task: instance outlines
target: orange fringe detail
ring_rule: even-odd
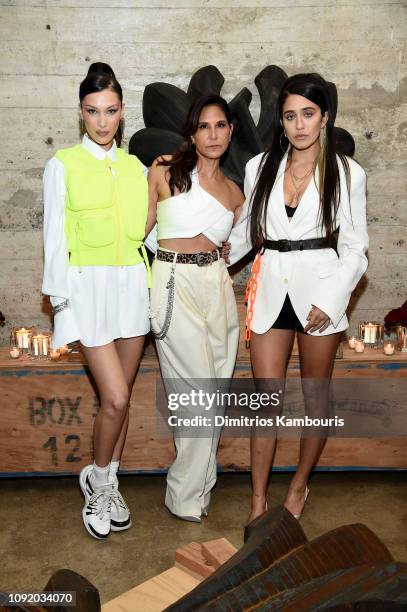
[[[251,323],[253,316],[253,310],[257,292],[258,285],[257,281],[261,266],[261,260],[262,256],[259,252],[256,256],[251,269],[251,274],[247,282],[246,290],[245,295],[245,301],[247,305],[246,319],[245,324],[246,332],[245,336],[246,344],[246,348],[248,348],[250,342],[251,330]]]

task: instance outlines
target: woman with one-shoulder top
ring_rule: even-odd
[[[244,198],[239,188],[225,176],[220,167],[220,159],[227,150],[232,133],[230,114],[226,102],[218,96],[207,96],[196,101],[190,109],[184,133],[185,146],[172,156],[166,156],[156,160],[149,172],[150,205],[148,231],[157,218],[157,235],[159,246],[152,268],[153,282],[151,293],[151,326],[156,338],[156,343],[167,394],[174,390],[193,391],[216,389],[218,379],[228,380],[232,377],[238,345],[239,327],[237,311],[231,280],[219,250],[228,236]],[[214,427],[214,420],[190,436],[187,430],[177,426],[174,431],[177,455],[168,472],[165,503],[170,512],[182,519],[197,522],[207,515],[211,491],[216,481],[216,454],[219,437],[219,428]],[[189,404],[176,410],[176,417],[206,416],[214,418],[214,411],[208,413],[203,406]]]

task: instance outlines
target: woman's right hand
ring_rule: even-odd
[[[305,333],[311,332],[312,333],[319,331],[320,334],[327,329],[331,322],[329,316],[324,312],[314,305],[313,304],[307,318],[308,323],[304,329]]]
[[[222,243],[222,247],[220,251],[221,258],[222,257],[225,261],[226,263],[230,263],[229,257],[231,249],[231,243],[227,241],[223,241]]]

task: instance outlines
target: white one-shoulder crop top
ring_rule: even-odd
[[[228,238],[233,225],[234,213],[226,208],[215,198],[200,186],[196,168],[191,174],[192,185],[190,191],[180,193],[158,203],[157,208],[157,240],[165,239],[190,238],[203,234],[217,246],[221,246],[222,242]]]

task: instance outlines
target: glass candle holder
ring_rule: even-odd
[[[354,349],[355,349],[355,346],[357,339],[355,336],[351,336],[348,338],[348,342],[349,348]]]
[[[384,342],[393,342],[396,346],[397,344],[397,327],[395,326],[391,326],[389,327],[385,327],[384,330],[384,334],[383,338]]]
[[[394,354],[395,350],[395,346],[394,342],[389,341],[385,341],[384,343],[383,350],[384,354],[389,356]]]
[[[407,326],[399,325],[397,327],[397,347],[400,351],[405,352],[407,352]]]
[[[15,330],[16,329],[12,329],[10,333],[9,352],[11,360],[12,359],[16,359],[20,357],[21,352],[18,346]]]
[[[365,348],[365,344],[363,340],[362,339],[358,339],[355,343],[355,352],[358,353],[363,353]]]
[[[376,347],[381,345],[383,341],[383,334],[384,328],[383,324],[376,322],[371,322],[363,321],[359,323],[359,338],[363,340],[366,346]]]
[[[22,327],[15,330],[17,345],[22,355],[31,355],[31,344],[33,331],[32,328],[26,328]]]
[[[32,335],[32,345],[31,354],[33,359],[48,359],[50,350],[50,335],[46,333],[40,333]]]

